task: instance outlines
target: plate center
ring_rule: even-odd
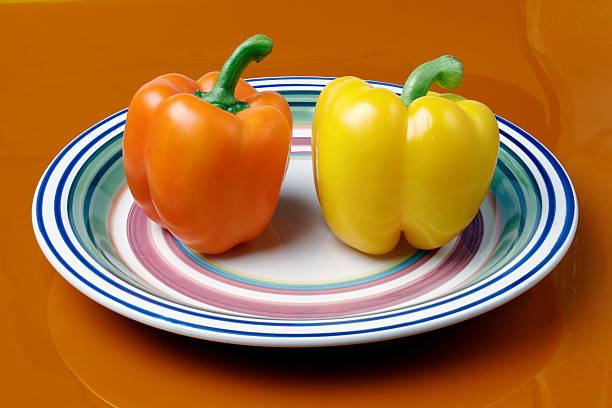
[[[292,156],[281,192],[276,211],[269,226],[259,237],[252,241],[244,243],[221,255],[208,256],[190,253],[228,274],[241,278],[266,283],[296,286],[324,286],[357,281],[385,273],[397,265],[421,254],[413,249],[403,240],[393,252],[382,256],[371,256],[352,249],[338,240],[329,229],[324,220],[316,195],[313,179],[311,157]]]

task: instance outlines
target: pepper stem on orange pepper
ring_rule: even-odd
[[[272,51],[272,40],[268,37],[259,33],[247,39],[238,46],[227,60],[220,71],[216,82],[213,88],[208,92],[196,91],[195,95],[203,100],[229,112],[236,113],[244,109],[248,108],[248,104],[237,100],[234,95],[235,88],[242,73],[249,64],[254,61],[259,62]]]
[[[432,85],[437,82],[441,86],[446,89],[455,89],[461,84],[463,72],[463,67],[461,62],[455,57],[451,55],[444,55],[421,65],[412,72],[406,81],[402,91],[401,98],[407,107],[411,102],[420,97],[426,95]]]

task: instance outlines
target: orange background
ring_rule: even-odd
[[[201,1],[99,1],[0,3],[0,97],[0,178],[4,195],[0,201],[5,229],[0,236],[0,357],[2,364],[0,406],[122,407],[338,407],[612,407],[610,355],[612,340],[612,252],[609,239],[612,226],[612,103],[612,4],[608,1],[541,0],[493,1],[308,1],[278,0],[205,2]],[[435,332],[394,341],[332,349],[278,350],[232,346],[190,339],[153,329],[119,316],[94,303],[59,278],[36,245],[30,221],[30,207],[35,184],[52,157],[80,131],[124,107],[140,84],[164,72],[181,72],[197,79],[202,73],[219,68],[234,46],[248,36],[261,31],[275,40],[275,50],[265,62],[249,67],[245,76],[304,75],[336,76],[349,74],[368,79],[400,83],[417,64],[448,52],[462,58],[466,72],[460,93],[488,104],[495,112],[533,133],[561,160],[575,184],[580,204],[580,221],[575,241],[563,261],[544,281],[519,298],[481,317]]]

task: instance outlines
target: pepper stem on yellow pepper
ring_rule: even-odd
[[[461,62],[455,57],[451,55],[444,55],[421,65],[412,72],[406,81],[402,91],[401,98],[408,108],[411,102],[418,98],[426,95],[432,85],[437,82],[441,86],[446,89],[455,89],[461,84],[463,72],[463,67]]]
[[[195,95],[203,100],[229,112],[236,113],[244,109],[248,108],[248,104],[237,100],[234,95],[235,88],[242,73],[249,64],[254,61],[259,62],[271,52],[273,44],[270,38],[262,34],[258,34],[247,39],[238,46],[224,64],[220,71],[216,82],[213,88],[208,92],[196,91]]]

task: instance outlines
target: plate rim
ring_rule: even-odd
[[[556,244],[556,252],[538,268],[534,268],[533,272],[524,279],[518,279],[516,285],[475,305],[454,309],[445,316],[435,316],[429,324],[419,325],[415,323],[383,327],[373,327],[378,330],[361,333],[355,331],[345,335],[341,332],[320,332],[318,337],[312,337],[305,333],[298,334],[289,332],[279,336],[279,333],[256,333],[253,337],[238,333],[232,334],[214,328],[180,327],[180,322],[167,316],[151,313],[135,304],[131,308],[121,303],[127,301],[111,296],[105,296],[87,284],[81,273],[80,278],[68,270],[70,265],[64,265],[51,248],[39,227],[41,222],[44,231],[44,220],[38,217],[38,206],[43,181],[55,170],[54,165],[80,140],[104,124],[125,115],[128,109],[123,109],[88,128],[64,147],[53,159],[39,180],[33,200],[32,211],[32,220],[35,234],[40,247],[47,258],[54,267],[66,280],[87,296],[106,307],[130,318],[155,327],[193,337],[225,342],[256,345],[289,346],[303,346],[349,344],[380,340],[410,335],[446,326],[473,317],[490,310],[512,299],[532,287],[551,271],[563,257],[571,244],[577,227],[578,217],[578,206],[575,190],[567,173],[563,167],[549,150],[526,131],[503,118],[496,116],[499,123],[503,124],[527,140],[544,155],[555,169],[559,178],[563,185],[567,203],[566,224],[568,216],[573,218],[566,234],[561,233]],[[256,86],[267,81],[275,83],[290,80],[302,80],[317,82],[309,85],[320,89],[334,77],[303,76],[254,78],[247,80]],[[241,321],[248,322],[247,326],[270,326],[262,321],[278,319],[253,319],[240,317]],[[402,86],[376,81],[367,81],[398,92]],[[352,319],[344,322],[335,320],[332,325],[363,323],[372,319]],[[282,324],[272,323],[273,326],[291,328],[303,324],[297,323],[286,322]],[[295,87],[299,84],[277,84],[277,86]],[[124,121],[120,122],[111,127],[121,128]],[[384,316],[378,319],[383,322],[389,316]],[[569,198],[565,187],[569,187]],[[516,140],[518,146],[524,146]]]

